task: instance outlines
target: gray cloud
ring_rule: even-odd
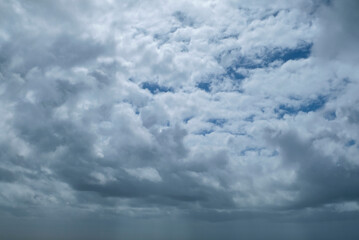
[[[298,181],[292,187],[299,192],[299,196],[291,207],[297,208],[314,207],[321,206],[330,203],[357,201],[359,196],[359,192],[355,190],[359,175],[359,169],[357,165],[348,163],[344,156],[340,156],[337,161],[329,157],[325,156],[313,148],[313,140],[301,140],[296,133],[287,133],[270,140],[278,145],[285,166],[296,169],[296,172]]]
[[[352,0],[348,0],[344,1],[332,1],[329,6],[321,8],[319,21],[321,25],[320,33],[318,36],[317,43],[315,46],[316,53],[320,56],[327,58],[337,58],[341,60],[353,62],[359,60],[357,59],[358,53],[357,42],[359,38],[359,31],[355,23],[359,21],[357,12],[359,8],[358,1]]]

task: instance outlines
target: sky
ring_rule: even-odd
[[[0,238],[14,240],[141,240],[220,240],[260,240],[315,240],[359,239],[359,67],[359,0],[167,0],[66,0],[50,1],[0,0]]]

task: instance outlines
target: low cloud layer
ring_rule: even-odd
[[[248,239],[313,239],[339,239],[340,229],[346,229],[346,239],[356,239],[359,235],[355,227],[359,217],[359,142],[358,52],[359,32],[357,27],[359,6],[356,0],[244,1],[67,1],[15,1],[0,1],[0,226],[0,236],[13,239],[141,239],[145,236],[150,239],[237,239],[241,237]],[[22,228],[22,234],[15,230],[15,226]],[[262,232],[249,231],[258,227]]]

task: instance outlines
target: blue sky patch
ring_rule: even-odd
[[[214,130],[210,130],[204,129],[206,130],[200,130],[200,131],[193,134],[197,135],[200,135],[205,136],[214,132]]]
[[[210,92],[211,91],[210,87],[211,89],[211,83],[209,82],[201,82],[197,84],[197,88],[198,88],[207,92]]]
[[[312,44],[307,44],[305,45],[297,48],[291,49],[283,49],[275,50],[266,57],[265,60],[268,64],[275,61],[279,61],[286,62],[290,60],[295,60],[308,58],[310,56],[311,52]]]
[[[227,77],[231,79],[232,80],[243,80],[246,76],[240,73],[238,73],[234,67],[229,67],[226,69],[226,73],[221,76],[223,77]]]
[[[236,68],[237,69],[235,65],[234,65],[225,69],[225,73],[224,73],[217,75],[213,75],[209,76],[209,79],[205,80],[202,82],[197,83],[196,87],[206,92],[211,92],[211,87],[213,83],[212,84],[211,79],[215,79],[220,81],[224,81],[225,79],[229,79],[240,83],[240,81],[246,78],[246,76],[238,72],[237,72]]]
[[[291,115],[295,115],[299,113],[299,112],[303,112],[307,113],[310,112],[314,112],[323,107],[327,101],[327,97],[323,96],[318,96],[317,98],[309,101],[309,102],[302,104],[297,107],[283,104],[279,105],[279,107],[273,111],[275,111],[275,113],[278,113],[279,118],[281,118],[286,114]]]
[[[162,86],[156,83],[152,82],[145,82],[140,86],[144,89],[145,89],[149,90],[152,94],[157,94],[161,92],[173,92],[173,89],[165,86]]]
[[[214,118],[210,119],[207,121],[217,126],[222,127],[223,127],[223,126],[227,121],[226,119],[218,118]]]
[[[348,141],[345,145],[347,147],[348,147],[352,146],[356,144],[356,141],[352,139]]]
[[[315,111],[323,107],[327,101],[327,98],[324,96],[318,96],[316,99],[312,100],[307,103],[300,106],[298,110],[302,112],[308,113],[309,112]]]
[[[237,60],[235,61],[234,65],[226,69],[228,76],[232,76],[231,79],[242,79],[246,77],[234,71],[239,68],[250,69],[266,68],[272,63],[276,61],[285,62],[292,60],[296,60],[308,58],[310,56],[313,43],[308,43],[295,48],[278,48],[265,51],[264,50],[264,54],[257,55],[254,59],[244,56],[239,56]]]

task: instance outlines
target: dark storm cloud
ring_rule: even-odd
[[[359,178],[359,168],[357,165],[348,163],[344,157],[340,157],[337,161],[329,157],[324,155],[313,148],[313,140],[303,140],[294,132],[289,132],[270,140],[278,146],[284,162],[284,166],[295,169],[298,181],[292,187],[299,192],[299,196],[290,208],[297,208],[318,207],[326,204],[335,203],[355,201],[359,200],[359,192],[357,185]]]
[[[16,180],[16,178],[15,174],[10,171],[6,169],[0,168],[0,181],[7,182],[12,182]]]
[[[142,140],[136,137],[136,133],[129,131],[125,131],[121,128],[124,123],[121,119],[113,119],[111,113],[112,107],[95,109],[84,120],[87,125],[97,121],[100,114],[104,118],[118,124],[118,135],[110,143],[114,150],[113,155],[108,156],[105,161],[94,155],[93,146],[97,136],[87,131],[86,127],[75,124],[68,120],[60,120],[54,117],[54,109],[68,102],[76,102],[78,95],[88,90],[84,84],[72,84],[64,80],[49,81],[45,84],[39,85],[37,77],[43,77],[39,74],[29,78],[29,89],[33,88],[37,93],[37,100],[39,104],[23,101],[18,102],[14,112],[15,120],[13,124],[19,137],[34,147],[38,153],[44,154],[53,152],[60,148],[65,149],[56,158],[44,164],[56,173],[59,179],[70,184],[75,190],[83,192],[93,192],[105,197],[140,198],[151,198],[152,203],[176,205],[180,202],[202,202],[206,205],[213,206],[221,206],[223,201],[230,202],[222,191],[223,197],[214,197],[214,195],[222,196],[210,188],[206,189],[193,179],[188,177],[185,171],[210,171],[212,161],[215,166],[221,167],[219,163],[225,161],[226,156],[222,154],[211,157],[208,161],[204,160],[188,164],[184,167],[179,163],[172,166],[167,164],[172,161],[178,161],[186,156],[188,151],[183,144],[183,139],[186,135],[186,131],[177,126],[166,129],[160,132],[154,131],[153,135],[155,141],[153,145],[144,143],[140,145]],[[162,183],[143,181],[125,171],[125,168],[152,166],[159,168],[162,178]],[[103,170],[110,171],[115,175],[107,182],[103,183],[92,174]],[[44,159],[33,162],[33,168],[38,171]],[[38,86],[37,90],[32,86]]]
[[[185,136],[183,130],[178,128],[170,129],[156,135],[159,146],[155,145],[153,149],[148,149],[150,146],[143,146],[143,150],[140,146],[116,146],[124,149],[119,149],[114,157],[117,159],[104,161],[93,155],[92,149],[88,147],[92,145],[90,136],[71,128],[71,126],[67,126],[66,131],[62,131],[64,142],[69,150],[59,157],[58,163],[54,163],[53,168],[62,180],[67,182],[76,190],[83,192],[96,193],[104,197],[136,198],[143,205],[147,205],[147,202],[152,205],[170,205],[174,206],[179,205],[193,203],[199,204],[210,208],[217,207],[234,207],[232,201],[225,191],[203,186],[194,178],[188,174],[192,172],[198,172],[211,174],[218,174],[218,169],[224,169],[227,156],[222,153],[219,153],[207,159],[203,156],[199,155],[193,158],[200,158],[188,164],[174,163],[167,165],[172,161],[178,161],[186,156],[186,150],[182,144],[182,138]],[[161,179],[160,181],[148,179],[144,180],[125,170],[132,166],[152,166],[158,169]],[[103,182],[92,173],[96,172],[100,172],[105,171],[109,171],[114,174],[108,181]],[[226,176],[217,176],[223,179],[223,185],[227,181]],[[131,135],[127,135],[126,138],[131,138]],[[131,162],[127,161],[131,158]]]

